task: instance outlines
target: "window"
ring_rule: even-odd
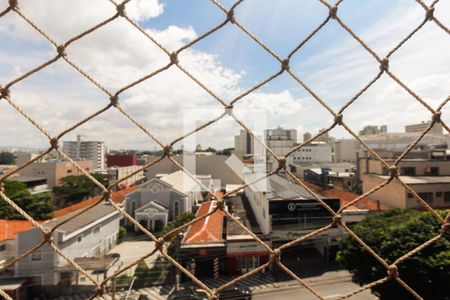
[[[38,261],[42,260],[42,254],[40,250],[38,250],[34,252],[31,255],[31,260],[34,261]]]
[[[179,214],[179,205],[178,201],[175,201],[174,204],[174,217],[178,216]]]
[[[415,171],[415,167],[402,167],[400,170],[400,175],[411,176],[415,176],[416,172]]]
[[[422,193],[418,193],[418,194],[422,199],[428,203],[432,203],[433,201],[433,193],[431,192],[424,192]]]
[[[78,236],[77,239],[77,241],[78,243],[82,241],[83,237],[82,236]]]
[[[72,173],[72,171],[73,170],[69,169],[67,171],[68,174]]]
[[[2,244],[4,245],[0,245],[0,252],[1,252],[6,250],[6,245]]]
[[[436,197],[442,197],[442,192],[436,192]]]
[[[446,202],[450,202],[450,192],[444,192],[444,201]]]
[[[439,174],[439,168],[437,167],[426,167],[424,171],[425,176],[426,175],[433,176],[438,176]]]

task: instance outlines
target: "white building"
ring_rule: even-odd
[[[357,157],[356,153],[361,150],[362,146],[361,145],[357,140],[353,139],[340,139],[334,141],[334,162],[339,163],[346,162],[351,163],[355,163],[357,159]]]
[[[53,241],[57,247],[63,251],[66,256],[73,260],[85,257],[99,257],[105,254],[116,244],[119,228],[120,214],[113,206],[107,203],[102,203],[93,207],[82,214],[67,222],[58,227],[53,234]],[[46,243],[36,251],[15,263],[15,271],[16,277],[31,277],[34,284],[38,285],[54,287],[63,285],[68,287],[75,279],[76,270],[71,267],[66,260],[59,255]],[[26,231],[16,234],[15,240],[16,248],[16,257],[23,254],[43,240],[43,235],[37,228],[33,228]],[[75,211],[61,217],[46,222],[41,225],[46,229],[49,230],[80,212]]]
[[[192,211],[192,205],[198,202],[202,199],[200,187],[197,182],[180,170],[171,174],[166,175],[159,178],[154,178],[140,185],[139,189],[127,195],[126,199],[125,210],[142,225],[149,230],[161,230],[167,223],[175,218],[179,215],[188,212]],[[128,226],[132,225],[128,220],[124,220]]]
[[[106,147],[104,141],[86,141],[84,136],[78,135],[76,141],[63,141],[63,152],[73,159],[79,160],[83,159],[93,161],[94,169],[99,170],[105,169],[106,161],[105,163],[106,151]]]
[[[288,129],[286,130],[279,127],[278,128],[265,130],[265,142],[268,147],[278,156],[284,156],[288,151],[292,149],[297,142],[297,131],[294,129]],[[267,170],[270,171],[276,169],[278,166],[278,164],[274,158],[268,153],[267,158],[268,156],[267,163]]]
[[[332,146],[324,142],[312,142],[306,145],[300,149],[291,154],[290,157],[293,163],[310,162],[320,163],[325,162],[332,162]]]

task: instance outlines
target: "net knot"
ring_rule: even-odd
[[[163,147],[163,151],[164,155],[165,156],[169,157],[171,155],[172,149],[171,145],[166,145]]]
[[[126,16],[125,5],[125,3],[120,3],[122,4],[118,4],[116,7],[117,12],[119,16],[124,17]]]
[[[289,58],[285,58],[285,60],[284,58],[281,64],[281,67],[282,71],[289,71],[290,69],[290,64],[289,66],[290,60]]]
[[[9,8],[12,9],[17,8],[18,6],[18,0],[9,0]]]
[[[227,104],[225,107],[225,114],[231,116],[233,112],[233,105],[231,104]]]
[[[391,178],[398,178],[399,175],[397,166],[393,165],[389,167],[389,174]]]
[[[425,17],[427,21],[431,21],[434,17],[434,7],[429,8],[426,12]]]
[[[53,232],[51,231],[47,232],[45,232],[44,235],[44,239],[48,242],[50,243],[53,242],[54,238],[53,236]]]
[[[114,95],[110,97],[110,101],[111,105],[115,106],[116,107],[117,107],[119,100],[119,99],[118,95]]]
[[[334,119],[335,124],[342,125],[343,119],[343,115],[341,114],[337,115],[336,115]]]
[[[388,71],[389,67],[389,60],[386,58],[384,58],[380,63],[380,70],[383,71]]]
[[[340,225],[342,225],[343,220],[342,215],[337,215],[333,217],[333,224]]]
[[[389,277],[392,278],[398,278],[399,275],[397,266],[395,265],[390,265],[388,268],[388,272],[387,272]]]
[[[330,8],[329,11],[329,17],[334,18],[332,19],[336,19],[338,8],[337,6],[334,6]]]
[[[163,249],[164,243],[164,239],[162,238],[158,238],[155,242],[155,248],[159,250],[160,251],[164,250]]]
[[[171,64],[178,64],[179,60],[178,59],[178,53],[176,52],[172,52],[170,55],[170,60]]]
[[[280,157],[278,160],[278,168],[281,170],[282,169],[286,170],[286,157]]]
[[[102,198],[105,200],[109,200],[111,195],[111,191],[109,190],[105,191],[103,191],[102,194]]]
[[[67,54],[65,50],[65,46],[63,45],[58,45],[57,48],[57,52],[60,57],[65,57]]]
[[[57,137],[52,138],[50,140],[50,144],[53,149],[58,149],[59,147],[59,141]]]
[[[278,249],[274,249],[273,253],[272,253],[270,258],[272,262],[273,262],[277,263],[281,261],[281,251]]]
[[[440,123],[441,121],[441,115],[442,115],[441,111],[438,111],[434,113],[432,117],[432,121],[436,123]]]
[[[10,93],[10,90],[7,88],[0,88],[0,98],[5,98],[9,97]]]
[[[233,25],[235,22],[235,18],[234,9],[232,9],[227,12],[227,17],[228,21],[232,23]]]
[[[448,222],[444,223],[441,227],[442,229],[442,233],[445,235],[449,235],[450,233],[450,223]]]
[[[222,198],[221,200],[217,200],[217,203],[216,203],[218,210],[219,210],[223,211],[225,206],[224,200]]]

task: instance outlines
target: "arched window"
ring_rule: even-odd
[[[178,216],[179,214],[179,205],[178,201],[175,201],[174,204],[174,217]]]

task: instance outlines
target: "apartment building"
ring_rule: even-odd
[[[398,168],[401,180],[410,186],[423,199],[434,208],[443,208],[450,207],[450,160],[422,159],[404,159],[399,163]],[[389,207],[406,208],[420,208],[422,207],[408,190],[401,184],[397,180],[393,180],[390,184],[379,190],[373,193],[370,197]],[[365,192],[382,183],[389,178],[388,171],[381,162],[374,159],[366,159],[360,161],[360,177],[362,181],[362,191]],[[387,159],[387,164],[393,164],[395,159]]]
[[[139,170],[142,166],[133,165],[128,166],[124,166],[118,167],[120,166],[108,167],[107,172],[108,178],[110,183],[126,178],[126,179],[120,182],[118,186],[119,189],[125,188],[134,184],[141,183],[145,178],[143,170]]]
[[[284,129],[280,127],[276,127],[278,128],[265,130],[265,142],[268,147],[278,156],[284,156],[288,151],[292,149],[297,142],[297,131],[294,129]],[[267,171],[272,171],[278,167],[278,163],[272,156],[268,154],[267,157]]]
[[[289,162],[292,163],[317,162],[319,163],[330,162],[334,161],[333,160],[332,155],[332,146],[324,142],[311,142],[310,144],[306,145],[300,149],[299,149],[293,153],[289,157],[291,161]]]
[[[423,132],[430,126],[431,122],[431,121],[426,122],[424,121],[420,122],[422,123],[407,125],[405,127],[405,132],[418,132],[422,133]],[[428,133],[437,134],[443,134],[443,127],[441,123],[435,123]]]
[[[74,175],[76,176],[84,174],[80,170],[67,161],[59,160],[51,160],[53,161],[41,162],[37,162],[33,163],[20,171],[20,175],[41,178],[45,178],[49,189],[60,184],[60,179],[67,176]],[[82,160],[80,161],[76,161],[77,164],[87,172],[91,172],[94,170],[93,166],[93,162],[89,160]]]
[[[101,141],[87,141],[85,137],[79,134],[76,141],[63,141],[63,152],[73,159],[82,160],[90,160],[93,162],[93,166],[95,170],[101,170],[105,169],[105,165],[106,149],[105,143]]]
[[[252,156],[255,152],[255,139],[245,130],[240,130],[240,134],[235,136],[235,142],[234,140],[235,150],[235,154],[239,159],[243,159],[245,157]]]

